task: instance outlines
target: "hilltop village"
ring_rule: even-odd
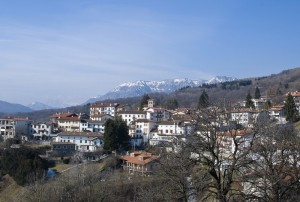
[[[62,112],[51,115],[48,122],[37,122],[28,118],[9,117],[0,119],[1,136],[5,140],[9,138],[19,138],[24,142],[29,142],[33,141],[43,144],[51,144],[53,151],[57,149],[59,144],[64,148],[63,143],[71,145],[75,151],[84,152],[88,152],[95,151],[104,145],[103,136],[105,129],[105,124],[107,120],[119,117],[127,124],[130,138],[129,142],[132,148],[144,148],[147,146],[158,146],[164,143],[172,143],[177,139],[190,135],[195,132],[195,123],[198,121],[201,110],[189,108],[177,108],[173,110],[166,109],[155,106],[155,100],[149,99],[142,109],[131,110],[127,105],[115,103],[94,103],[90,105],[90,114],[80,113]],[[261,116],[279,124],[287,124],[286,115],[284,107],[284,103],[272,106],[272,99],[262,96],[258,99],[251,99],[252,107],[247,107],[246,101],[240,102],[230,109],[230,111],[226,111],[226,116],[224,116],[224,120],[220,120],[220,128],[231,125],[234,129],[251,131]],[[291,93],[295,102],[295,106],[300,110],[300,91]],[[216,112],[225,113],[222,109],[215,106],[209,106],[208,109]]]
[[[292,192],[299,189],[300,169],[299,162],[300,154],[298,150],[299,139],[293,123],[298,121],[300,106],[300,92],[287,93],[285,102],[280,105],[274,105],[271,99],[265,96],[260,96],[254,99],[247,96],[247,100],[235,104],[231,107],[225,106],[212,106],[209,102],[209,98],[204,90],[199,99],[198,108],[182,108],[166,109],[156,106],[154,99],[149,98],[136,109],[132,109],[127,104],[111,103],[90,103],[89,114],[81,113],[63,112],[52,114],[47,122],[37,122],[28,118],[9,117],[0,119],[1,137],[3,142],[9,142],[4,149],[16,151],[26,146],[46,146],[48,149],[38,157],[46,160],[54,159],[58,162],[74,165],[90,164],[102,162],[113,155],[118,163],[114,163],[114,169],[118,168],[128,175],[128,181],[133,175],[142,178],[161,180],[161,178],[155,178],[157,170],[166,171],[167,179],[171,179],[176,175],[183,180],[184,186],[183,194],[187,201],[191,201],[204,195],[224,201],[231,197],[238,199],[245,196],[256,198],[276,195],[277,191],[262,193],[266,187],[278,186],[278,182],[274,180],[274,176],[279,177],[280,183],[284,183],[284,189],[289,188]],[[194,175],[199,172],[206,178],[206,185],[199,196],[195,182]],[[174,164],[168,165],[171,158],[177,159]],[[289,192],[282,195],[283,199],[292,193]],[[172,169],[176,169],[176,174],[172,173]],[[273,172],[270,177],[268,172]],[[26,185],[26,180],[21,182]],[[238,194],[231,192],[235,190]],[[197,168],[201,170],[193,170]]]

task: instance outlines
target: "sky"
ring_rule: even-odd
[[[263,0],[220,0],[215,1],[189,0],[185,1],[181,0],[53,0],[49,1],[33,0],[0,0],[0,84],[2,88],[0,95],[0,100],[16,103],[26,104],[37,101],[49,104],[56,102],[62,102],[73,105],[85,102],[88,98],[103,94],[111,90],[118,85],[125,82],[141,80],[160,80],[178,78],[201,79],[208,79],[214,76],[228,76],[242,78],[265,76],[300,66],[300,12],[300,1],[295,0],[283,1]]]

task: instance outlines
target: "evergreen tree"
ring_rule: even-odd
[[[111,151],[117,148],[116,137],[116,131],[115,124],[114,120],[110,119],[108,119],[105,124],[104,139],[104,149],[107,150]]]
[[[106,121],[105,125],[104,140],[104,149],[111,151],[124,147],[128,146],[130,137],[128,133],[129,133],[129,129],[125,121],[123,121],[120,117],[116,117],[115,120],[110,119]]]
[[[165,101],[164,107],[167,109],[173,110],[177,108],[178,108],[178,101],[174,98],[170,99],[169,99]]]
[[[252,100],[252,96],[251,96],[250,92],[249,92],[246,98],[246,106],[245,104],[246,108],[255,108],[254,104]]]
[[[204,90],[200,96],[199,98],[198,105],[198,109],[205,108],[207,108],[209,105],[209,97],[205,90]]]
[[[259,99],[261,96],[260,91],[258,87],[256,87],[255,92],[254,98],[257,99]]]
[[[299,113],[297,109],[292,95],[289,93],[286,99],[285,105],[284,107],[286,115],[286,120],[288,121],[295,122],[299,120]]]
[[[148,100],[151,99],[148,94],[144,94],[140,102],[139,109],[140,110],[142,110],[145,104],[146,106],[148,104]]]
[[[270,100],[266,101],[264,106],[266,110],[267,109],[270,109],[272,105],[270,101],[268,101]]]

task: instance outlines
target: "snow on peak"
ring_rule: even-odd
[[[170,79],[159,81],[146,81],[140,80],[133,82],[127,82],[120,85],[116,87],[111,91],[101,96],[99,96],[90,99],[86,102],[89,103],[109,99],[113,99],[131,97],[140,96],[151,93],[160,92],[170,93],[182,88],[187,87],[196,87],[201,85],[205,83],[210,84],[223,82],[236,80],[236,78],[229,77],[223,76],[217,76],[209,80],[193,80],[186,78],[182,78]]]

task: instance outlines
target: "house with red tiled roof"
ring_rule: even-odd
[[[136,174],[144,176],[146,176],[150,175],[153,171],[158,166],[157,161],[160,157],[161,156],[153,155],[152,153],[141,151],[136,151],[121,157],[121,160],[123,160],[123,169],[127,171],[131,174]]]

